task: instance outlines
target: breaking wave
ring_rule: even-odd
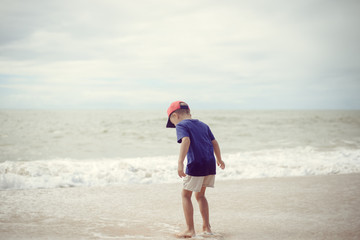
[[[177,175],[177,156],[162,156],[158,157],[149,157],[116,159],[91,159],[87,160],[67,159],[38,160],[34,161],[6,161],[0,163],[0,189],[26,189],[47,188],[105,186],[111,185],[134,184],[172,183],[180,181]],[[231,154],[224,154],[223,159],[227,165],[225,170],[217,170],[217,180],[223,180],[247,179],[256,178],[301,176],[356,173],[360,173],[360,150],[339,149],[332,151],[318,151],[310,146],[304,148],[282,149],[276,149],[242,152]]]

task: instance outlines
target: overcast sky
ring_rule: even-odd
[[[356,0],[235,0],[231,1],[179,0],[150,1],[146,0],[68,0],[37,1],[0,0],[0,108],[53,108],[66,109],[113,108],[160,109],[167,108],[171,101],[186,100],[193,108],[216,109],[360,109],[360,1]]]

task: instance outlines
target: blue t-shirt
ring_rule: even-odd
[[[203,176],[212,175],[216,174],[216,163],[212,141],[215,139],[209,127],[204,123],[198,120],[194,119],[185,119],[176,125],[177,140],[179,144],[182,142],[182,138],[186,137],[190,137],[190,146],[187,155],[187,163],[186,174],[192,176]]]

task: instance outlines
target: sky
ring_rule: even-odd
[[[204,0],[130,0],[46,0],[42,1],[0,0],[0,109],[166,109],[172,101],[185,100],[192,108],[207,109],[360,109],[360,0],[226,0],[222,1]]]

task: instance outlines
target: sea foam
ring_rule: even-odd
[[[46,188],[106,186],[111,185],[134,184],[172,183],[181,181],[177,175],[177,156],[161,156],[155,157],[100,159],[79,160],[73,159],[62,159],[27,161],[7,161],[0,163],[0,190]],[[217,180],[224,180],[247,179],[256,178],[301,176],[316,175],[360,173],[360,150],[338,149],[334,151],[318,151],[311,147],[290,149],[275,149],[239,152],[232,154],[224,154],[223,159],[226,164],[226,170],[217,169]]]

